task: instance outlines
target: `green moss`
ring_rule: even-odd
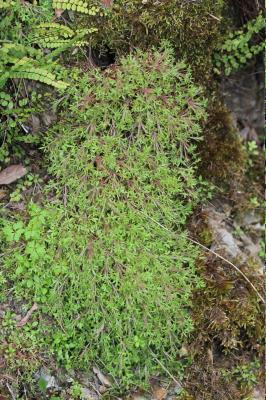
[[[213,50],[216,46],[221,34],[221,24],[223,20],[222,14],[224,6],[224,0],[218,0],[186,1],[180,0],[154,1],[130,0],[119,0],[111,3],[109,7],[105,8],[105,14],[101,17],[82,17],[83,24],[91,26],[96,26],[98,30],[93,39],[93,44],[103,45],[107,46],[118,55],[125,54],[131,49],[138,47],[145,49],[156,46],[163,40],[168,40],[175,49],[178,58],[186,58],[190,65],[194,65],[194,69],[201,81],[207,80],[212,73],[212,63],[211,58]]]
[[[204,177],[218,186],[227,189],[234,189],[243,179],[245,173],[246,159],[246,151],[234,127],[230,112],[218,101],[212,101],[208,110],[209,117],[204,129],[204,139],[200,144],[199,148],[202,160],[201,163],[201,172]]]
[[[164,373],[161,365],[178,375],[182,374],[183,362],[177,360],[177,352],[190,333],[193,327],[189,312],[191,293],[202,284],[196,273],[195,266],[198,250],[187,239],[185,223],[200,195],[200,184],[196,178],[197,155],[195,143],[200,140],[201,130],[200,123],[206,116],[206,103],[184,63],[175,64],[171,51],[166,49],[161,52],[137,53],[121,60],[121,67],[114,66],[103,73],[95,70],[81,78],[77,85],[68,89],[61,120],[48,134],[45,150],[49,164],[49,172],[55,179],[49,183],[49,191],[55,195],[42,209],[33,205],[29,206],[29,220],[10,222],[4,221],[3,235],[12,248],[11,255],[7,250],[4,260],[4,270],[13,286],[13,293],[16,298],[38,303],[43,317],[47,314],[54,324],[43,321],[39,329],[43,329],[42,337],[61,363],[67,368],[90,369],[95,363],[116,382],[120,391],[135,385],[145,385],[152,373]],[[161,225],[174,232],[174,236],[168,233]]]
[[[248,367],[250,360],[257,358],[261,360],[261,366],[264,352],[264,330],[263,309],[256,296],[236,273],[225,264],[223,265],[216,259],[209,256],[209,260],[201,261],[199,267],[206,285],[204,289],[200,289],[194,298],[193,305],[193,319],[196,328],[194,338],[190,345],[190,354],[193,358],[193,362],[187,371],[185,388],[199,400],[214,400],[228,400],[228,392],[235,400],[242,400],[250,391],[255,380],[253,368],[250,373]],[[262,287],[261,278],[254,276],[253,270],[248,263],[242,270],[257,287]],[[233,373],[225,376],[224,369],[227,369]]]

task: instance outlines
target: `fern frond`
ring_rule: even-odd
[[[95,6],[90,5],[86,0],[53,0],[53,8],[55,9],[66,10],[70,10],[75,11],[93,16],[97,15],[101,12],[100,8]]]
[[[33,31],[36,32],[38,33],[36,34],[41,34],[53,33],[53,34],[57,33],[61,35],[62,36],[67,37],[65,38],[71,37],[74,35],[74,31],[72,29],[65,25],[63,25],[56,23],[43,23],[33,27]]]
[[[11,0],[0,0],[0,10],[3,9],[7,9],[12,8],[12,5],[13,7],[16,3],[15,1]]]
[[[23,58],[23,57],[28,55],[37,59],[39,59],[43,56],[41,51],[32,47],[27,46],[17,43],[10,42],[12,43],[4,43],[0,48],[0,65],[3,64],[7,64],[11,62],[11,64],[13,59],[15,60]]]
[[[33,80],[41,82],[59,89],[65,89],[68,85],[67,83],[59,80],[56,80],[56,76],[52,73],[43,68],[30,67],[24,68],[26,69],[21,68],[10,70],[9,74],[9,78],[21,78]]]
[[[40,59],[29,57],[30,53],[36,54],[40,55],[40,51],[35,51],[26,47],[22,45],[18,45],[13,43],[5,43],[0,49],[0,87],[3,87],[8,79],[21,78],[29,79],[41,82],[52,86],[59,89],[65,89],[68,85],[67,83],[57,80],[55,75],[45,67],[40,64]],[[52,68],[53,64],[51,63],[48,65]]]
[[[266,28],[266,21],[263,14],[259,14],[257,18],[248,22],[241,30],[230,33],[224,43],[219,46],[216,53],[214,54],[215,72],[219,74],[224,70],[225,74],[227,75],[243,66],[251,59],[265,49],[265,42],[257,35]],[[254,37],[258,39],[254,41]]]
[[[82,40],[84,36],[97,30],[96,28],[82,29],[75,31],[68,27],[60,24],[54,23],[46,23],[33,27],[32,33],[29,39],[32,43],[38,44],[40,46],[44,48],[48,48],[52,49],[59,48],[63,46],[68,44],[72,46],[83,46],[88,44],[87,40]]]

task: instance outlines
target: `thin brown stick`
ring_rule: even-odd
[[[154,359],[162,368],[169,376],[177,385],[180,385],[180,382],[177,381],[175,377],[171,374],[169,370],[162,364],[160,360],[156,358],[155,354],[152,352],[153,357]]]
[[[7,382],[6,381],[6,386],[10,394],[11,394],[12,400],[16,400],[16,398],[12,390]]]
[[[16,326],[18,327],[22,327],[23,326],[27,323],[33,312],[37,310],[38,308],[37,304],[35,302],[33,305],[23,318],[18,322],[17,322]]]
[[[222,260],[234,268],[246,281],[252,288],[255,292],[264,305],[265,304],[265,300],[264,299],[253,284],[245,274],[235,265],[230,261],[218,253],[210,249],[197,241],[193,239],[188,236],[188,240],[197,245],[206,251],[212,254],[218,258]],[[157,221],[155,220],[151,217],[145,214],[140,210],[137,210],[144,215],[156,224],[169,233],[174,236],[176,236],[176,234]]]
[[[264,304],[265,304],[265,300],[264,299],[260,294],[256,288],[246,275],[235,265],[230,261],[218,253],[208,248],[202,244],[193,239],[189,237],[187,238],[193,243],[197,245],[206,251],[209,252],[218,258],[219,258],[234,268],[246,281],[253,289],[256,293],[257,295],[263,303]]]

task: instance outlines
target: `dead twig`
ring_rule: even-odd
[[[6,386],[11,395],[12,399],[12,400],[16,400],[16,397],[13,392],[8,383],[6,381]]]
[[[18,322],[17,322],[16,326],[19,327],[21,327],[25,325],[28,321],[33,312],[37,310],[38,308],[37,304],[35,302],[33,305],[23,318]]]
[[[219,258],[234,268],[246,281],[252,288],[256,293],[258,297],[259,297],[263,304],[265,304],[265,300],[264,299],[260,294],[256,288],[246,275],[234,264],[230,261],[218,253],[208,248],[202,244],[195,240],[189,237],[187,238],[193,243],[197,245],[206,251],[209,252],[218,258]]]
[[[160,360],[156,358],[155,354],[152,352],[153,357],[154,359],[161,367],[169,376],[177,385],[180,385],[180,382],[177,381],[175,377],[171,374],[167,368],[162,364]]]
[[[208,12],[207,14],[210,16],[214,19],[220,22],[221,20],[221,18],[219,18]]]

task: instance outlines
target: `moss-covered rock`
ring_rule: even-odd
[[[94,35],[94,43],[106,45],[117,54],[128,52],[132,48],[138,47],[145,49],[158,44],[163,40],[168,40],[175,49],[177,53],[177,57],[184,57],[189,59],[189,63],[194,65],[202,79],[211,73],[210,62],[210,58],[219,38],[221,29],[222,14],[224,6],[224,0],[206,0],[198,1],[176,0],[153,1],[149,0],[118,0],[113,2],[104,2],[107,3],[104,16],[84,16],[82,19],[84,24],[96,26],[99,32]]]
[[[210,103],[208,120],[204,128],[204,140],[200,143],[201,163],[201,172],[204,177],[218,186],[221,187],[234,190],[243,179],[245,171],[246,153],[242,143],[233,124],[232,115],[220,101],[216,100]]]

